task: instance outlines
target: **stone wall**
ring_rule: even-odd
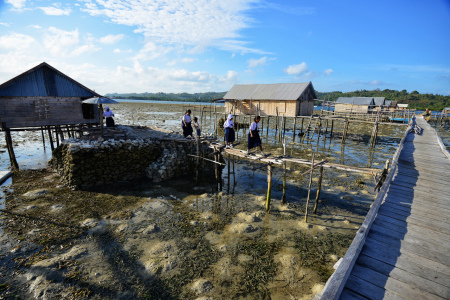
[[[195,143],[178,143],[161,141],[157,139],[126,140],[88,141],[83,141],[72,139],[67,139],[53,152],[53,156],[49,163],[52,168],[58,171],[66,185],[76,187],[87,187],[96,186],[123,180],[131,180],[147,176],[154,181],[162,181],[188,172],[194,166],[191,158],[188,154],[195,154]]]

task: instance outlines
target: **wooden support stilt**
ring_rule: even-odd
[[[320,135],[321,128],[322,122],[321,118],[319,117],[318,121],[317,138],[317,146],[319,145]]]
[[[275,137],[277,136],[278,132],[278,120],[279,122],[278,117],[278,108],[276,108],[276,120],[275,133]]]
[[[296,133],[296,124],[297,120],[296,122],[297,118],[295,116],[294,118],[293,133],[293,141],[295,141]]]
[[[55,128],[57,128],[57,131],[59,134],[61,142],[64,141],[65,137],[64,139],[64,135],[63,132],[60,126],[59,125]]]
[[[5,141],[6,143],[9,156],[12,170],[19,170],[19,166],[16,159],[14,151],[13,144],[11,136],[10,129],[7,127],[5,122],[2,122],[2,128],[5,133]]]
[[[301,131],[302,136],[303,134],[303,128],[304,122],[304,118],[302,118]]]
[[[272,187],[272,164],[268,164],[268,172],[267,179],[268,185],[266,201],[266,211],[269,212],[270,210],[271,193]]]
[[[308,213],[308,209],[310,197],[312,182],[314,167],[314,162],[315,154],[313,151],[312,158],[312,162],[311,166],[310,177],[308,191],[306,206],[305,211],[305,222],[307,222]]]
[[[229,193],[230,187],[230,175],[231,161],[230,156],[228,153],[227,168],[227,193]]]
[[[315,202],[314,211],[313,209],[313,214],[316,214],[318,206],[319,199],[320,195],[322,182],[323,172],[323,166],[321,166],[320,169],[320,173],[318,181],[318,187]]]
[[[283,164],[283,172],[284,170],[283,177],[283,192],[281,202],[283,205],[286,204],[286,161],[284,161]],[[283,153],[285,157],[286,155],[286,140],[284,137],[283,144]]]
[[[334,121],[333,119],[331,125],[330,138],[334,135],[333,134]]]
[[[269,122],[270,116],[267,116],[267,126],[266,133],[268,136],[269,126]]]
[[[342,138],[342,142],[340,143],[345,144],[346,134],[347,136],[348,126],[349,124],[348,117],[345,121],[343,132]]]
[[[45,151],[46,148],[45,143],[44,130],[42,126],[41,125],[41,129],[42,139],[44,151]]]
[[[54,147],[52,133],[50,127],[51,126],[47,126],[47,131],[50,142],[52,152],[54,149]]]

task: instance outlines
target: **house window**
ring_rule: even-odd
[[[86,119],[95,119],[95,105],[82,103],[82,108],[83,118]]]

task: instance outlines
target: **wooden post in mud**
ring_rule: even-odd
[[[272,184],[272,164],[269,163],[268,166],[268,174],[267,179],[268,185],[266,201],[266,211],[268,212],[270,209],[271,194]]]
[[[9,156],[12,169],[13,170],[19,170],[19,166],[16,159],[13,147],[13,144],[11,136],[10,129],[7,127],[5,122],[2,122],[1,125],[3,131],[4,129],[5,135],[5,141],[6,143]]]
[[[268,135],[269,127],[269,121],[270,117],[268,114],[267,119],[267,124],[266,135]]]
[[[370,146],[371,151],[373,148],[374,150],[375,144],[375,143],[378,131],[378,123],[379,122],[375,121],[371,137]]]
[[[323,172],[323,166],[321,166],[320,169],[320,173],[318,181],[318,187],[315,202],[314,211],[313,209],[313,214],[316,214],[318,206],[319,199],[320,195],[322,182]]]
[[[45,152],[46,146],[45,148],[45,143],[44,130],[42,126],[41,127],[42,140],[44,149]]]
[[[304,122],[304,118],[302,118],[301,131],[302,136],[303,134],[303,128]]]
[[[286,116],[284,116],[283,119],[283,139],[285,137],[286,127]]]
[[[60,125],[56,126],[58,134],[59,134],[61,142],[61,144],[63,140],[64,142],[64,137],[63,132],[60,126],[58,126]]]
[[[230,165],[231,163],[230,154],[228,154],[227,169],[227,194],[229,194],[230,186]]]
[[[312,157],[312,161],[310,173],[310,177],[308,190],[306,206],[305,213],[305,222],[307,222],[308,212],[308,208],[310,197],[312,182],[314,168],[314,164],[315,152],[313,152]]]
[[[295,141],[296,129],[296,122],[297,119],[294,115],[294,119],[293,132],[293,141]]]
[[[196,157],[197,155],[196,162],[196,183],[198,183],[199,175],[199,160],[200,156],[199,149],[199,137],[196,137]]]
[[[276,106],[276,119],[275,134],[275,138],[276,138],[278,131],[278,109]]]
[[[217,135],[217,120],[216,105],[216,101],[214,101],[214,139],[216,139]]]
[[[283,169],[284,173],[283,174],[283,192],[281,202],[283,205],[286,204],[286,161],[283,161]],[[286,140],[284,137],[283,144],[283,155],[286,156]]]
[[[50,127],[51,126],[47,126],[47,131],[50,142],[52,152],[54,150],[54,146],[53,142],[52,133]]]
[[[318,131],[317,140],[317,146],[319,145],[320,135],[321,128],[322,122],[321,117],[319,117],[318,122],[319,122],[318,127],[317,133]]]
[[[342,142],[340,143],[345,144],[345,141],[348,129],[349,124],[348,117],[345,121],[343,132],[342,138]]]
[[[330,133],[330,138],[332,138],[333,134],[334,120],[332,120],[331,128]]]

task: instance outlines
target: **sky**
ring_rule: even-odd
[[[138,92],[164,93],[227,91],[235,84],[252,84],[312,82],[315,89],[320,92],[385,89],[414,91],[444,95],[450,95],[450,0],[402,0],[354,1],[318,0],[314,1],[290,0],[67,0],[58,2],[42,0],[0,0],[0,84],[45,61],[65,74],[100,94]]]

